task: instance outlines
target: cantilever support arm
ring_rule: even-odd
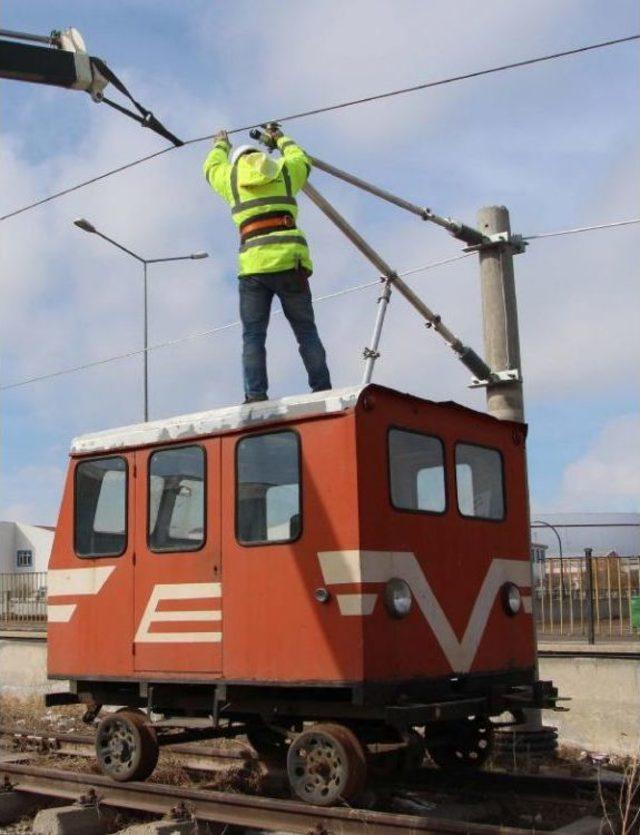
[[[492,372],[488,365],[469,347],[464,345],[443,323],[440,316],[434,313],[397,274],[391,267],[362,237],[336,209],[308,182],[302,190],[320,210],[325,214],[398,291],[420,314],[433,329],[443,337],[457,355],[461,362],[478,378],[484,380],[490,379]]]
[[[315,157],[308,155],[314,167],[380,198],[422,218],[423,220],[432,222],[450,232],[454,237],[463,241],[471,246],[481,245],[491,240],[481,232],[463,223],[434,213],[431,209],[423,207],[405,200],[356,176],[335,167]]]

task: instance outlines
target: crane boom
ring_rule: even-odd
[[[135,100],[126,87],[103,60],[88,54],[82,37],[76,29],[71,28],[64,31],[53,31],[49,37],[5,30],[0,30],[0,78],[49,85],[69,89],[83,90],[89,93],[95,102],[104,103],[151,129],[177,146],[184,143],[163,126],[148,109]],[[105,97],[103,92],[109,83],[130,100],[136,108],[136,113]],[[22,43],[30,40],[34,43]]]

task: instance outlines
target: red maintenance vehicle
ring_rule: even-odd
[[[198,413],[84,436],[74,440],[49,572],[49,677],[71,681],[71,694],[48,699],[84,702],[92,715],[103,705],[126,707],[104,716],[97,730],[97,754],[102,771],[118,780],[145,779],[154,769],[160,745],[177,739],[150,721],[152,711],[172,720],[200,718],[200,735],[246,735],[260,753],[285,755],[293,792],[308,802],[326,804],[356,796],[364,786],[371,751],[378,745],[394,745],[406,761],[426,750],[441,768],[479,768],[492,750],[492,718],[509,711],[520,721],[524,707],[554,706],[555,689],[537,679],[531,591],[524,424],[497,419],[450,402],[437,403],[372,385]]]
[[[74,441],[49,571],[49,677],[71,682],[71,693],[47,697],[50,703],[85,702],[89,720],[105,705],[121,709],[105,714],[98,725],[96,747],[101,770],[117,780],[146,779],[154,769],[160,745],[197,738],[245,735],[261,755],[285,757],[292,792],[307,802],[325,805],[358,797],[381,749],[396,756],[395,768],[417,768],[427,751],[439,767],[456,771],[481,768],[491,751],[496,717],[511,713],[513,725],[522,723],[526,709],[554,707],[557,694],[551,683],[538,681],[532,603],[526,456],[516,319],[489,340],[491,366],[465,345],[309,182],[303,191],[376,267],[382,277],[382,290],[361,386],[199,413],[82,436]],[[437,403],[370,384],[392,288],[406,299],[488,391],[490,416],[450,402]],[[480,254],[484,290],[497,298],[484,305],[485,316],[506,317],[515,304],[510,256],[525,247],[522,240],[485,222],[479,230],[408,202],[310,156],[314,166],[444,228]]]

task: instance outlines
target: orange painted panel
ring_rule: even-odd
[[[155,678],[183,680],[217,678],[247,682],[320,683],[395,681],[532,667],[535,663],[533,626],[530,610],[507,616],[499,592],[505,581],[514,581],[530,602],[529,546],[524,427],[499,421],[453,404],[435,404],[372,385],[362,396],[355,410],[196,440],[206,451],[207,484],[207,539],[202,550],[155,554],[147,546],[148,462],[153,451],[186,444],[163,444],[124,453],[129,467],[129,539],[122,557],[81,560],[73,553],[73,475],[78,459],[71,459],[51,561],[51,570],[82,579],[84,591],[78,594],[78,580],[59,582],[49,603],[58,614],[49,627],[49,669],[53,675]],[[298,433],[301,444],[302,531],[296,542],[245,546],[236,540],[236,446],[240,439],[283,429]],[[387,435],[391,425],[440,437],[445,448],[447,509],[440,515],[397,510],[390,501]],[[454,448],[458,441],[489,447],[502,453],[507,515],[502,522],[463,517],[457,508]],[[392,618],[384,603],[385,584],[394,576],[406,580],[414,597],[411,612],[403,619]],[[327,603],[315,599],[318,588],[330,592]]]
[[[235,457],[237,437],[222,438],[222,488],[223,560],[225,584],[224,611],[224,676],[229,679],[297,682],[358,681],[362,674],[362,623],[360,618],[344,618],[340,616],[335,598],[320,604],[314,597],[314,591],[325,586],[318,553],[358,545],[358,528],[355,455],[354,417],[352,413],[337,417],[301,422],[296,428],[302,438],[302,535],[291,544],[243,546],[237,543],[235,533]]]
[[[79,558],[74,551],[74,475],[79,459],[71,459],[49,565],[48,592],[48,673],[60,676],[130,676],[133,669],[132,638],[134,626],[133,599],[133,536],[136,520],[133,490],[129,490],[127,509],[128,538],[125,552],[120,557]],[[133,453],[121,454],[127,461],[129,486],[134,480]]]
[[[136,452],[136,509],[139,522],[136,532],[136,555],[134,573],[134,615],[136,626],[134,667],[137,672],[171,674],[219,675],[222,667],[222,585],[220,551],[220,439],[212,438],[202,442],[182,446],[197,446],[205,452],[205,543],[198,551],[155,552],[149,547],[147,533],[149,485],[149,460],[155,449]],[[180,449],[180,445],[172,445],[170,449]]]
[[[501,604],[500,589],[506,580],[516,578],[523,597],[530,599],[529,532],[525,484],[524,427],[499,421],[452,404],[435,404],[377,389],[369,397],[369,409],[358,409],[358,470],[361,516],[361,548],[370,567],[376,552],[396,552],[395,563],[412,588],[414,603],[409,617],[399,620],[390,619],[378,603],[372,617],[364,619],[364,643],[369,649],[365,664],[365,678],[409,678],[530,667],[534,664],[534,634],[531,614],[523,611],[514,617],[508,615]],[[441,514],[397,510],[391,506],[387,454],[387,435],[390,425],[439,437],[445,446],[447,509]],[[462,517],[457,507],[454,447],[460,441],[497,449],[502,452],[507,510],[504,522]]]

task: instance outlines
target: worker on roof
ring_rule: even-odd
[[[243,328],[243,363],[245,402],[267,400],[268,383],[265,342],[273,296],[277,295],[296,337],[312,391],[322,391],[332,388],[324,348],[317,331],[308,280],[312,273],[312,264],[304,235],[296,223],[298,208],[295,197],[307,180],[311,166],[306,153],[275,126],[269,126],[266,135],[283,156],[276,161],[253,146],[241,145],[230,155],[231,145],[226,131],[222,130],[214,136],[214,146],[204,162],[203,170],[208,183],[231,206],[232,218],[240,232],[239,275],[240,314]]]

